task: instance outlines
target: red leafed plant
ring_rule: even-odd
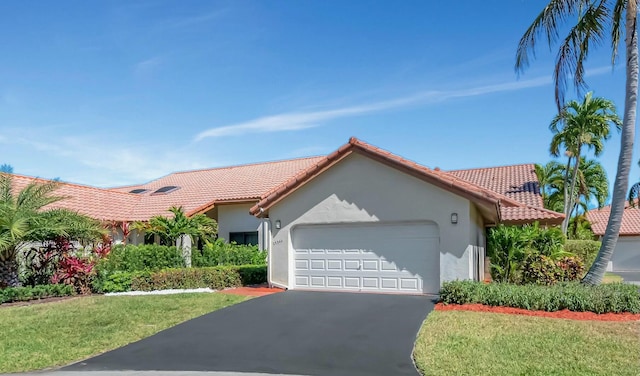
[[[73,286],[79,294],[87,294],[91,292],[90,285],[94,274],[94,268],[98,260],[108,255],[111,249],[111,241],[106,241],[94,247],[91,253],[87,256],[82,256],[78,255],[72,243],[65,239],[59,242],[60,255],[56,272],[52,275],[51,282],[55,284],[62,283]]]

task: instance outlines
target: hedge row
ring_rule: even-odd
[[[34,300],[55,297],[61,297],[74,295],[75,293],[73,286],[61,284],[56,284],[54,285],[40,285],[33,287],[11,287],[3,289],[0,289],[0,304],[13,302]]]
[[[623,312],[640,313],[640,293],[637,286],[625,284],[604,284],[596,286],[589,286],[578,283],[562,283],[550,286],[534,285],[519,285],[503,283],[486,283],[470,281],[453,281],[444,283],[440,292],[440,300],[446,304],[463,304],[474,303],[492,306],[501,306],[519,308],[530,310],[555,311],[566,309],[579,312],[588,311],[598,313],[618,313]]]
[[[145,291],[171,289],[211,288],[217,290],[231,287],[267,283],[267,265],[245,265],[243,266],[228,266],[197,268],[188,268],[168,269],[152,272],[117,272],[107,277],[99,286],[94,285],[95,290],[106,293],[110,292]]]
[[[601,245],[601,241],[587,240],[567,240],[564,246],[565,251],[575,255],[580,258],[583,262],[587,270],[591,267],[599,251]]]

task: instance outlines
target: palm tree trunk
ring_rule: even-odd
[[[568,217],[567,213],[569,206],[568,188],[567,190],[569,179],[569,172],[571,164],[571,156],[568,157],[567,165],[565,169],[564,178],[563,191],[563,210],[565,215],[565,219],[563,220],[561,228],[565,236],[567,232],[569,216]]]
[[[18,264],[15,257],[5,257],[7,258],[0,257],[0,288],[11,287],[16,287],[20,286],[18,275]]]
[[[621,138],[621,146],[612,199],[610,215],[601,247],[597,256],[589,271],[582,282],[586,284],[596,285],[602,282],[608,264],[614,251],[618,238],[623,216],[633,155],[633,148],[635,133],[638,83],[637,0],[628,0],[626,7],[626,75],[625,110]]]
[[[578,154],[576,157],[576,162],[573,167],[573,173],[571,177],[571,188],[569,191],[569,198],[566,202],[570,204],[565,207],[564,214],[565,215],[564,220],[562,223],[562,231],[567,236],[567,230],[569,227],[569,221],[576,205],[576,200],[573,199],[573,195],[575,194],[576,190],[576,182],[578,175],[578,170],[580,167],[580,149],[582,149],[582,146],[578,145]]]

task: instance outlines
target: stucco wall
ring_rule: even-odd
[[[296,191],[270,209],[269,214],[271,224],[280,219],[282,227],[279,231],[272,226],[272,235],[270,273],[272,282],[284,286],[290,286],[292,245],[290,232],[296,225],[359,222],[431,221],[438,225],[440,236],[440,281],[472,278],[472,273],[470,256],[474,246],[479,245],[478,225],[478,214],[471,207],[471,203],[465,199],[361,155],[352,154]],[[458,214],[458,224],[451,224],[451,216],[454,212]]]
[[[640,271],[640,236],[633,237],[625,236],[621,236],[618,241],[612,258],[613,271]]]
[[[219,205],[217,214],[218,222],[218,236],[228,240],[229,240],[229,232],[245,232],[258,231],[259,245],[262,249],[264,248],[263,239],[262,220],[248,213],[253,204],[227,204],[225,205]]]

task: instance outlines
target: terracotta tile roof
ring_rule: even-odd
[[[138,195],[140,201],[135,207],[131,216],[131,220],[146,220],[153,216],[167,214],[167,209],[172,206],[183,206],[186,213],[190,215],[210,208],[214,203],[240,201],[257,202],[264,193],[277,186],[307,167],[316,163],[322,157],[310,157],[297,159],[235,166],[173,173],[145,184],[114,188],[110,191],[119,192],[128,192],[134,189],[146,189],[150,191]],[[151,193],[164,186],[176,186],[180,188],[166,195],[155,195]]]
[[[266,209],[317,175],[353,152],[361,153],[475,202],[496,212],[496,217],[508,223],[524,223],[538,220],[548,223],[560,223],[564,215],[543,209],[532,165],[523,165],[453,171],[449,172],[428,168],[352,137],[348,143],[326,157],[315,157],[173,173],[145,184],[103,189],[74,184],[62,183],[57,193],[69,198],[53,205],[57,207],[65,207],[99,219],[126,221],[147,220],[154,215],[168,215],[167,209],[172,206],[183,206],[188,215],[209,210],[213,205],[226,202],[260,202],[250,209],[252,214],[258,214],[260,207]],[[15,183],[18,189],[36,178],[15,175]],[[158,188],[176,185],[179,189],[164,195],[153,194]],[[127,193],[134,189],[148,189],[142,194]]]
[[[522,164],[517,165],[448,171],[447,172],[457,177],[493,191],[498,192],[519,202],[535,207],[544,208],[543,201],[540,192],[534,164]]]
[[[499,218],[505,221],[520,222],[538,220],[544,220],[549,223],[559,223],[564,218],[563,214],[557,213],[521,202],[498,191],[461,178],[453,174],[436,169],[431,169],[361,141],[355,138],[351,138],[348,143],[326,157],[319,159],[317,163],[304,170],[284,183],[265,194],[259,202],[250,209],[251,214],[257,215],[266,210],[295,190],[350,154],[354,152],[362,153],[383,163],[387,164],[411,174],[439,187],[489,207],[495,207]],[[485,181],[489,186],[490,178],[480,179],[480,172],[469,173],[470,178]],[[538,204],[537,200],[529,198],[528,201]],[[491,169],[481,169],[488,174]],[[501,183],[501,187],[506,184]]]
[[[67,183],[60,183],[60,187],[54,192],[54,195],[66,198],[50,205],[46,208],[66,208],[100,220],[114,220],[121,221],[130,219],[134,209],[139,201],[139,197],[131,194],[116,192],[93,187]],[[36,181],[45,182],[46,180],[14,174],[12,181],[14,190],[21,190],[31,182]]]
[[[537,221],[543,224],[558,225],[564,220],[564,214],[555,212],[544,208],[530,206],[514,207],[503,207],[501,209],[502,222],[506,224],[523,224]]]
[[[623,215],[622,225],[619,234],[622,236],[640,236],[640,209],[636,204],[636,207],[630,207],[627,201]],[[592,210],[587,213],[587,219],[591,222],[592,230],[597,236],[603,236],[605,232],[611,209],[610,205],[600,209]]]

